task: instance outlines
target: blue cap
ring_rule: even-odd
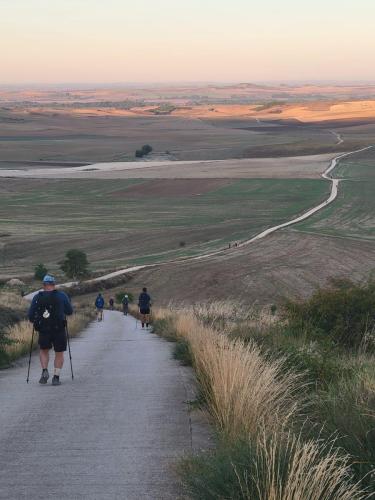
[[[53,276],[46,274],[48,275],[45,275],[43,279],[43,283],[48,284],[55,284],[55,278]]]

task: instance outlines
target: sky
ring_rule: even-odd
[[[338,81],[375,81],[375,29],[375,0],[91,0],[0,0],[0,84],[47,83],[82,83],[216,81],[220,82],[289,81],[333,80]]]

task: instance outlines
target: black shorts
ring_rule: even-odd
[[[150,308],[146,308],[144,309],[140,309],[140,314],[145,315],[151,314],[150,313]]]
[[[65,329],[61,329],[63,330],[59,330],[51,332],[40,332],[38,342],[40,349],[50,349],[53,347],[55,352],[62,352],[66,351],[67,347],[67,338],[66,334]]]

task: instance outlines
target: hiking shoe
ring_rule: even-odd
[[[55,386],[61,385],[61,383],[59,377],[60,376],[54,375],[52,379],[52,385]]]
[[[41,377],[39,381],[40,384],[47,384],[47,382],[49,378],[49,373],[47,369],[46,369],[42,371]]]

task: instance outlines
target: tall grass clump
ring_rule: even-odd
[[[287,345],[292,344],[297,349],[305,349],[305,340],[296,339],[294,331],[280,349],[276,333],[289,325],[285,319],[275,318],[275,313],[247,311],[244,315],[242,308],[232,311],[229,305],[225,309],[218,304],[204,306],[154,311],[154,331],[177,343],[176,350],[188,354],[197,376],[207,409],[218,432],[218,445],[216,449],[202,455],[185,460],[181,467],[181,473],[189,495],[200,500],[222,498],[235,499],[290,500],[309,499],[338,500],[371,498],[360,481],[369,468],[354,469],[354,451],[341,446],[344,428],[340,434],[337,421],[323,431],[322,425],[327,425],[325,419],[313,418],[319,413],[318,403],[311,398],[312,391],[307,374],[288,352]],[[308,433],[298,430],[305,421],[314,430]],[[272,333],[272,342],[267,341],[267,327]],[[244,336],[246,322],[251,333]],[[309,368],[309,352],[305,364]],[[362,430],[367,429],[369,424],[365,422]],[[318,398],[320,405],[324,398]],[[259,344],[257,337],[263,339]]]
[[[201,500],[227,499],[268,500],[361,500],[370,498],[369,494],[354,482],[348,457],[339,453],[333,441],[302,440],[301,435],[261,432],[255,440],[241,440],[219,446],[217,450],[186,460],[179,466],[183,482],[190,497]]]

